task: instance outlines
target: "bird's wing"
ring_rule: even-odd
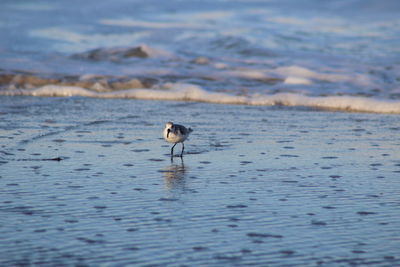
[[[183,135],[187,135],[188,133],[188,129],[182,125],[179,125],[175,124],[175,126],[178,132],[179,132]]]

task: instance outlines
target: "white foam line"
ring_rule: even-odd
[[[374,87],[375,85],[374,81],[372,81],[370,77],[362,74],[355,74],[331,73],[320,73],[304,67],[298,66],[292,65],[294,66],[281,67],[273,69],[239,69],[225,72],[221,77],[239,77],[247,79],[266,79],[277,78],[282,79],[284,83],[289,84],[297,84],[308,85],[313,84],[313,81],[340,82],[346,82],[355,84],[363,86]]]
[[[67,86],[49,85],[30,90],[26,89],[17,89],[0,91],[0,95],[7,95],[14,96],[18,95],[50,97],[62,97],[79,96],[101,98],[125,98],[151,100],[165,100],[202,102],[220,104],[237,104],[248,105],[271,106],[277,105],[290,106],[299,106],[346,111],[400,114],[400,101],[382,100],[364,97],[346,96],[336,96],[314,97],[291,93],[281,93],[270,95],[255,94],[247,96],[239,96],[207,91],[195,85],[185,84],[167,84],[159,89],[132,89],[109,92],[96,92],[77,87]]]
[[[101,22],[99,23],[106,25],[120,26],[131,27],[140,27],[158,29],[182,28],[188,29],[201,28],[202,25],[197,25],[190,23],[173,22],[169,21],[163,21],[159,22],[153,21],[143,21],[128,19],[104,19],[99,21]]]

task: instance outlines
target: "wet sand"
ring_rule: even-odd
[[[319,111],[301,108],[266,107],[179,102],[166,102],[123,99],[2,97],[0,110],[0,266],[7,266],[120,265],[155,266],[361,266],[394,266],[400,264],[400,217],[399,208],[400,182],[400,116],[394,115]],[[170,145],[162,139],[163,124],[170,120],[195,129],[185,146],[184,158],[169,159]],[[180,144],[174,151],[180,153]]]

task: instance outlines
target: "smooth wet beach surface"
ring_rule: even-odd
[[[179,102],[166,102],[120,99],[2,97],[0,112],[0,266],[60,266],[67,265],[94,266],[102,264],[117,266],[127,265],[150,266],[238,266],[248,265],[267,266],[395,266],[400,264],[400,199],[400,117],[395,115],[331,112],[297,108],[265,107]],[[171,146],[162,139],[163,125],[170,120],[191,127],[194,131],[186,142],[183,160],[176,156],[171,163],[169,156]],[[175,153],[181,152],[179,144]]]
[[[153,0],[142,2],[128,0],[102,1],[41,1],[1,1],[0,18],[0,266],[389,266],[400,266],[400,64],[400,36],[399,1],[351,0],[285,0],[207,1]],[[195,129],[186,144],[184,157],[169,158],[171,145],[162,140],[162,130],[168,120]],[[174,151],[178,154],[181,148],[180,143]]]

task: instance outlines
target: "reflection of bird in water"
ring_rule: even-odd
[[[165,128],[163,132],[163,135],[166,141],[167,141],[174,144],[171,149],[171,157],[173,157],[173,150],[177,143],[182,143],[182,150],[180,156],[181,157],[183,156],[184,148],[184,142],[192,131],[192,129],[191,128],[187,128],[182,125],[171,123],[173,122],[167,122],[165,126]]]
[[[173,189],[179,187],[183,187],[185,180],[185,176],[186,172],[185,167],[183,162],[182,160],[181,164],[172,164],[166,167],[162,172],[164,175],[166,187],[169,189]]]

